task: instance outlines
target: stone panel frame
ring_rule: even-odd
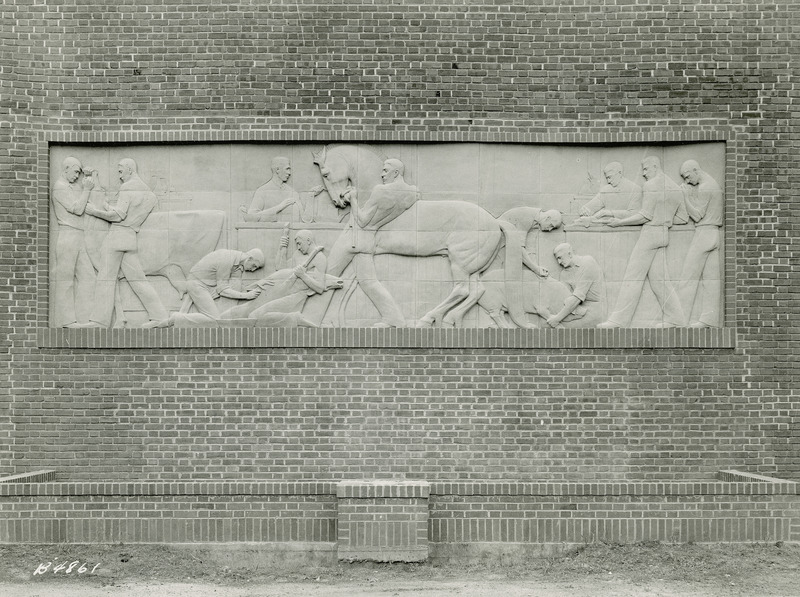
[[[733,127],[719,127],[714,130],[666,131],[655,126],[652,133],[582,133],[573,131],[553,133],[489,133],[402,131],[340,131],[329,135],[312,131],[227,130],[123,131],[94,132],[64,131],[43,132],[39,134],[35,175],[37,182],[37,306],[35,316],[38,348],[211,348],[372,347],[381,348],[487,348],[537,349],[550,348],[577,349],[610,348],[735,348],[737,339],[736,318],[736,244],[737,172],[742,153]],[[238,142],[390,143],[395,142],[440,143],[535,144],[546,145],[673,144],[703,142],[725,142],[725,187],[723,257],[723,327],[694,329],[685,328],[655,329],[647,328],[581,329],[405,328],[249,328],[83,329],[49,328],[50,151],[51,146],[62,144],[138,144],[233,143]]]

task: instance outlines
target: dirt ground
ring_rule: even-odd
[[[599,597],[714,596],[800,596],[800,546],[792,544],[707,545],[650,543],[634,545],[593,544],[521,563],[496,560],[465,564],[405,564],[343,563],[332,566],[299,566],[229,568],[221,565],[201,549],[191,552],[166,546],[138,545],[95,545],[91,546],[51,545],[0,546],[0,594],[4,597],[88,597],[111,596],[134,597],[266,597],[289,596],[326,597],[408,596],[443,597],[455,596],[552,597],[595,596]]]

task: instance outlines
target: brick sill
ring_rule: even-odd
[[[613,329],[536,329],[532,330],[479,328],[258,328],[221,328],[117,329],[39,329],[37,337],[40,348],[103,349],[129,348],[133,349],[228,348],[412,348],[439,349],[492,348],[533,350],[537,349],[674,348],[725,349],[736,348],[736,328],[709,328],[699,329],[683,328],[661,329],[647,328]]]
[[[690,481],[586,482],[523,482],[519,481],[499,482],[465,482],[435,481],[423,484],[417,481],[407,495],[421,497],[428,492],[434,499],[446,496],[562,496],[566,497],[595,496],[666,496],[721,495],[800,495],[800,483],[738,473],[730,480],[723,475],[732,471],[720,472],[720,480]],[[185,481],[75,482],[53,481],[51,482],[27,483],[11,482],[0,485],[0,497],[87,496],[225,496],[240,495],[263,496],[326,496],[336,499],[341,484],[334,481]],[[375,482],[376,487],[380,489],[380,482]]]

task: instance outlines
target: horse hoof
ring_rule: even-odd
[[[433,327],[434,323],[434,320],[428,318],[423,317],[419,321],[417,325],[418,328],[428,328]]]

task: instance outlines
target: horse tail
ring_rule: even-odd
[[[509,316],[516,325],[523,328],[535,327],[528,322],[524,306],[523,265],[522,252],[525,241],[522,235],[526,233],[520,231],[511,223],[500,220],[497,220],[505,237],[506,252],[505,256],[504,275],[506,302]]]

